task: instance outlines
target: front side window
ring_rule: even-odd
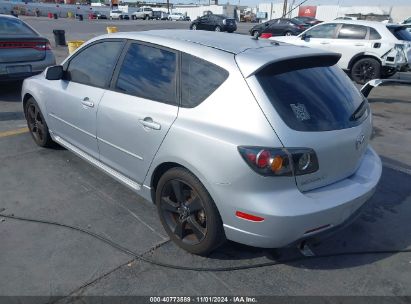
[[[353,127],[360,124],[368,116],[365,114],[356,119],[352,119],[354,113],[361,105],[365,99],[354,86],[348,77],[341,69],[336,66],[317,66],[304,68],[304,63],[298,65],[296,70],[289,71],[278,73],[278,69],[275,65],[269,66],[256,75],[258,80],[271,103],[284,122],[292,129],[300,131],[325,131],[343,129]]]
[[[335,33],[337,26],[337,24],[329,23],[331,24],[325,24],[319,25],[305,32],[306,35],[311,37],[312,38],[326,38],[331,39],[335,37]]]
[[[134,43],[130,45],[119,72],[116,85],[116,89],[122,92],[139,97],[175,105],[177,104],[176,91],[177,58],[176,53],[155,47],[141,44]]]
[[[83,50],[72,59],[70,61],[66,70],[67,78],[70,81],[92,86],[103,88],[108,87],[117,59],[122,49],[123,42],[119,41],[107,41],[103,42],[97,43],[88,47]]]
[[[341,28],[338,35],[338,39],[365,39],[365,38],[367,34],[367,27],[365,26],[348,24],[344,24]]]
[[[228,75],[227,71],[211,63],[196,57],[186,54],[182,54],[181,87],[182,105],[183,107],[192,108],[198,105],[202,102],[209,96],[227,79]]]

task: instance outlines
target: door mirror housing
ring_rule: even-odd
[[[311,37],[311,35],[303,34],[301,36],[301,40],[309,40]]]
[[[48,68],[46,72],[46,76],[45,76],[47,80],[61,80],[63,77],[64,72],[63,70],[63,66],[59,65],[55,66],[48,67]]]

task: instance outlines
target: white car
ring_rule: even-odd
[[[390,77],[400,70],[406,70],[409,66],[409,60],[411,60],[411,34],[407,30],[405,26],[396,24],[386,24],[379,22],[351,20],[333,20],[335,21],[322,23],[311,28],[296,36],[289,36],[269,38],[273,40],[285,42],[292,44],[322,49],[340,53],[342,56],[338,63],[341,68],[349,72],[352,79],[358,83],[363,84],[373,79],[379,78]]]
[[[168,17],[169,20],[171,21],[175,20],[176,21],[180,21],[185,20],[185,16],[181,13],[180,13],[174,12],[176,13],[171,13]]]
[[[124,12],[120,10],[114,10],[110,11],[110,17],[111,21],[113,19],[123,19]]]
[[[153,18],[153,9],[150,7],[139,7],[136,12],[134,12],[131,16],[133,20],[140,19],[148,20]]]

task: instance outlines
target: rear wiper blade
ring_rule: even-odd
[[[357,108],[350,117],[349,121],[355,121],[362,117],[367,109],[368,108],[367,106],[368,104],[366,99],[363,100],[363,101]]]

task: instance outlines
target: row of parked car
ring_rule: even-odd
[[[168,13],[163,11],[158,11],[154,10],[150,7],[141,7],[134,12],[130,14],[124,12],[120,10],[111,10],[108,16],[103,13],[98,11],[94,11],[91,15],[93,19],[107,19],[128,20],[130,19],[135,20],[139,19],[148,20],[159,20],[182,21],[190,21],[189,17],[181,13],[176,12],[172,13]]]
[[[347,20],[335,20],[331,22],[319,22],[315,25],[311,26],[298,18],[279,18],[254,26],[249,32],[254,37],[267,38],[296,45],[305,46],[341,53],[341,58],[338,63],[341,68],[346,71],[355,82],[363,84],[372,79],[392,77],[396,72],[408,69],[411,58],[411,25],[403,24],[390,24],[373,21]]]

